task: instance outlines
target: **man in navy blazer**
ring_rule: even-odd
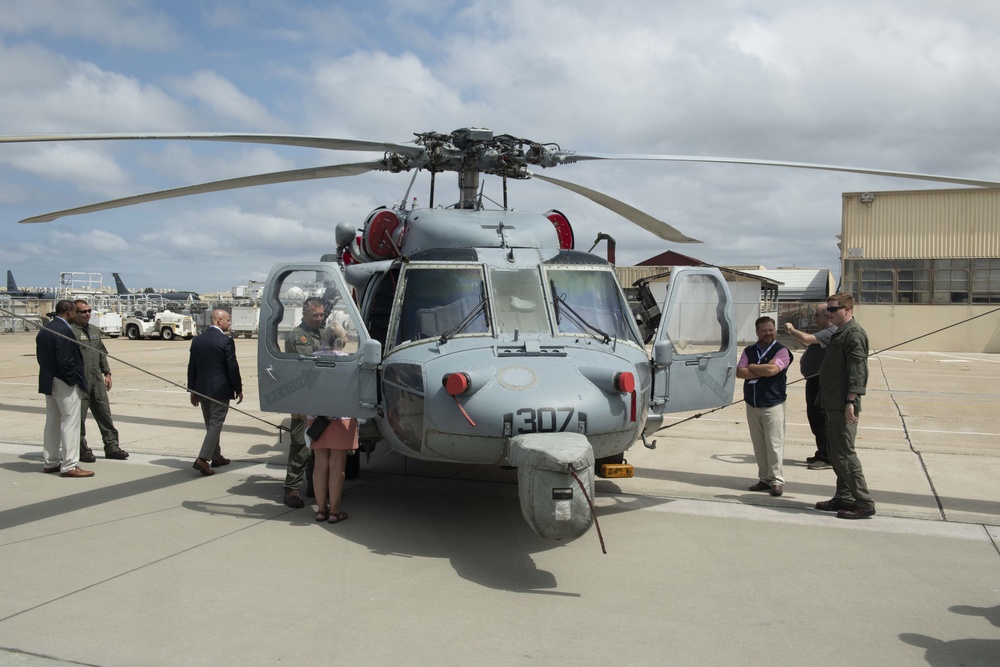
[[[211,314],[211,326],[193,340],[191,345],[188,369],[188,389],[192,391],[190,399],[193,406],[201,406],[207,432],[193,468],[206,476],[214,474],[214,468],[229,464],[230,460],[221,455],[220,438],[223,425],[229,410],[229,401],[236,397],[238,405],[244,398],[240,371],[236,356],[235,343],[227,333],[231,325],[230,313],[222,309],[214,309]]]
[[[58,300],[55,315],[36,336],[36,358],[40,368],[38,390],[46,396],[46,418],[43,440],[43,473],[59,473],[63,477],[76,478],[91,477],[95,474],[79,467],[81,400],[87,390],[83,357],[69,323],[75,320],[75,304],[69,300]]]

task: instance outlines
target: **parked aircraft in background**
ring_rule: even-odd
[[[13,296],[37,298],[43,300],[49,300],[56,299],[57,295],[55,291],[48,291],[21,289],[17,286],[11,270],[7,270],[7,294]]]
[[[194,292],[182,291],[180,292],[160,292],[154,293],[161,296],[165,301],[172,302],[179,302],[200,301],[199,295]],[[132,293],[127,289],[118,273],[113,273],[117,289],[117,294],[122,295],[128,295]]]

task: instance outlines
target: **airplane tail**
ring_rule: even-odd
[[[19,289],[17,286],[11,270],[7,269],[7,293],[13,293],[19,291]]]
[[[115,280],[117,289],[117,295],[128,295],[129,293],[118,273],[112,273]]]

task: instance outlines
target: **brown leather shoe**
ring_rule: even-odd
[[[231,463],[231,460],[222,456],[214,458],[211,462],[211,467],[214,468],[222,467]]]
[[[91,449],[91,451],[82,452],[79,457],[79,461],[85,463],[93,463],[97,461],[96,457]]]
[[[129,458],[129,453],[126,451],[119,448],[114,450],[108,451],[105,452],[105,458],[113,460],[125,460]]]
[[[67,471],[59,473],[61,477],[74,478],[80,478],[93,477],[95,473],[92,471],[88,471],[83,469],[79,467],[75,467]]]
[[[760,481],[753,485],[747,490],[754,491],[771,491],[771,485],[763,481]]]
[[[61,466],[58,465],[51,467],[43,467],[43,473],[48,474],[58,473],[60,471],[60,467]]]
[[[207,460],[201,458],[197,458],[192,467],[200,472],[202,475],[207,476],[214,475],[215,471],[210,468]]]
[[[771,496],[778,497],[783,494],[783,485],[776,483],[771,486],[770,493]]]

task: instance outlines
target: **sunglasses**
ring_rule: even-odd
[[[76,312],[79,314],[89,314],[93,311],[89,309],[87,310],[77,310]]]
[[[827,306],[826,308],[826,312],[831,313],[835,313],[840,310],[846,308],[846,306]]]

